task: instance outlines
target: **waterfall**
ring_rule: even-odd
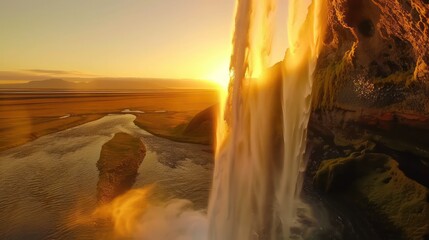
[[[209,228],[209,238],[216,240],[279,239],[287,239],[305,235],[302,229],[298,234],[290,229],[297,226],[297,207],[303,204],[299,196],[302,184],[302,174],[305,170],[304,156],[306,139],[306,131],[310,113],[312,77],[320,47],[324,27],[320,19],[326,16],[327,1],[321,0],[314,0],[306,12],[307,5],[300,0],[289,0],[287,25],[289,46],[283,61],[264,72],[271,49],[271,33],[275,2],[268,0],[237,0],[233,41],[233,49],[230,66],[231,79],[225,104],[219,115],[217,145],[213,183],[208,212]]]

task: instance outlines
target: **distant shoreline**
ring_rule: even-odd
[[[98,90],[84,90],[66,89],[44,88],[46,89],[38,88],[31,89],[17,88],[0,88],[0,93],[28,94],[60,94],[64,93],[65,94],[69,93],[74,94],[97,94],[110,93],[137,94],[144,93],[159,92],[166,93],[173,92],[171,93],[182,92],[193,92],[197,91],[200,92],[202,91],[215,92],[219,91],[216,89],[197,89],[199,88],[191,89],[187,88],[181,89],[176,88],[172,89],[134,89],[126,90],[128,89],[109,90],[111,89],[105,90],[102,89]]]
[[[39,81],[31,81],[26,83],[12,84],[4,83],[6,84],[2,84],[0,79],[0,91],[20,91],[18,90],[27,91],[57,91],[66,92],[70,91],[113,92],[121,91],[124,92],[136,92],[159,91],[170,91],[193,90],[217,90],[221,87],[217,83],[203,80],[157,79],[129,79],[125,78],[111,79],[88,79],[84,82],[79,82],[53,78]]]

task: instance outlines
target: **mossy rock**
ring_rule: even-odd
[[[402,231],[406,239],[425,239],[429,234],[429,190],[425,187],[417,182],[409,178],[399,169],[398,162],[393,159],[389,156],[382,154],[365,154],[353,153],[349,157],[327,160],[323,161],[314,178],[314,185],[325,192],[340,192],[346,194],[358,194],[367,200],[368,204],[375,207],[377,214],[382,215],[387,217],[389,222]]]

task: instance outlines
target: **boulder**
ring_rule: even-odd
[[[99,180],[97,184],[97,198],[99,203],[101,204],[109,202],[119,195],[129,190],[133,185],[138,174],[138,169],[144,158],[146,153],[145,146],[139,137],[135,137],[125,133],[116,133],[112,139],[103,145],[97,165],[99,172]]]

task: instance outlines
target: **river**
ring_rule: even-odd
[[[147,149],[146,156],[139,168],[139,173],[133,188],[140,188],[156,183],[157,195],[164,200],[176,198],[187,199],[193,202],[196,209],[203,209],[207,207],[207,201],[211,184],[213,164],[212,155],[207,146],[175,142],[154,136],[133,124],[135,116],[130,114],[122,115],[108,115],[98,120],[59,132],[47,135],[25,144],[0,153],[0,239],[92,239],[109,230],[109,226],[95,224],[91,226],[81,224],[75,219],[80,216],[91,212],[97,207],[96,188],[99,174],[96,164],[99,158],[102,145],[111,139],[115,133],[123,132],[141,137]]]

